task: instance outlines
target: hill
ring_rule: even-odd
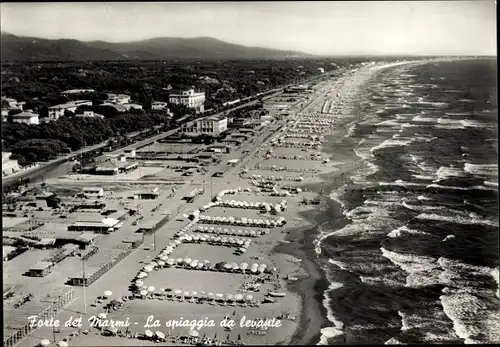
[[[98,41],[86,42],[69,39],[50,40],[33,37],[22,37],[7,33],[2,33],[1,48],[1,61],[63,61],[138,60],[198,59],[276,59],[313,57],[307,53],[292,51],[277,50],[265,48],[243,46],[229,43],[209,37],[187,38],[172,38],[168,37],[129,42],[117,43]]]

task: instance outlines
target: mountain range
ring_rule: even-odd
[[[102,41],[94,41],[88,42],[71,39],[47,39],[32,37],[25,37],[1,32],[1,61],[91,61],[114,60],[169,60],[176,59],[276,59],[313,57],[313,55],[302,52],[255,47],[250,47],[229,43],[210,37],[184,38],[162,37],[136,41],[115,43]]]

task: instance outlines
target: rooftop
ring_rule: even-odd
[[[39,117],[39,115],[35,113],[31,112],[22,112],[17,114],[16,114],[11,117],[16,118],[28,118]]]

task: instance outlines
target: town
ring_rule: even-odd
[[[306,201],[315,201],[314,194],[303,192],[299,186],[328,168],[329,159],[319,152],[319,142],[331,129],[331,114],[335,107],[331,90],[332,78],[368,64],[347,63],[342,67],[334,63],[329,73],[319,67],[312,76],[284,81],[285,85],[217,105],[208,101],[214,97],[195,85],[186,90],[169,89],[164,99],[140,104],[124,91],[110,93],[88,88],[65,90],[56,99],[65,103],[32,109],[43,97],[28,102],[13,100],[13,89],[3,88],[9,95],[2,98],[3,105],[8,106],[2,140],[10,151],[2,154],[4,179],[24,173],[29,175],[4,188],[3,207],[4,297],[7,303],[5,333],[9,345],[31,343],[33,326],[22,324],[24,316],[51,317],[64,315],[63,308],[69,305],[100,320],[123,321],[127,315],[148,317],[152,313],[168,322],[168,314],[146,303],[148,299],[170,301],[168,313],[186,309],[179,302],[225,307],[252,307],[263,314],[237,319],[242,322],[233,338],[217,339],[216,326],[205,329],[216,333],[208,343],[227,344],[242,338],[243,329],[261,329],[247,337],[257,341],[269,327],[250,322],[276,322],[277,315],[261,318],[266,311],[258,307],[282,308],[278,326],[289,324],[275,339],[284,340],[295,319],[286,309],[290,304],[283,281],[294,281],[299,273],[279,275],[279,263],[261,262],[263,242],[272,244],[289,234],[285,228],[300,223],[280,216],[287,210],[308,209]],[[131,332],[132,326],[125,332],[114,327],[97,327],[100,334],[187,342],[202,341],[193,332],[177,336],[169,332],[149,337],[149,332]],[[142,128],[122,128],[109,140],[84,131],[86,125],[98,131],[109,122],[126,122],[126,117],[157,117]],[[64,344],[80,335],[87,342],[96,327],[92,325],[60,337]],[[171,267],[172,284],[180,288],[167,288],[155,273]],[[79,141],[53,134],[60,126],[83,139]],[[126,273],[139,265],[139,270],[131,284],[118,268],[124,266]],[[41,177],[30,179],[29,174],[52,164],[56,166]],[[198,277],[182,282],[184,269],[198,269]],[[308,109],[317,110],[316,121],[299,116]],[[220,272],[220,280],[212,281],[211,271]],[[195,260],[187,256],[188,249],[201,260]],[[184,317],[197,320],[197,316],[185,313]],[[217,214],[201,216],[210,209]],[[256,294],[236,294],[239,290]],[[66,326],[56,330],[62,335]],[[106,100],[96,102],[95,95]],[[46,145],[57,140],[58,146]],[[35,131],[37,136],[23,135]],[[296,66],[300,77],[302,66]],[[46,139],[39,139],[45,130]],[[21,302],[28,293],[31,298]]]

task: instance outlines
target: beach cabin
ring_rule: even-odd
[[[49,274],[51,271],[53,267],[53,262],[41,261],[36,264],[31,268],[29,270],[29,275],[33,277],[43,277]]]
[[[83,193],[85,197],[90,199],[101,198],[104,196],[104,192],[103,188],[95,187],[86,187],[83,189]]]

